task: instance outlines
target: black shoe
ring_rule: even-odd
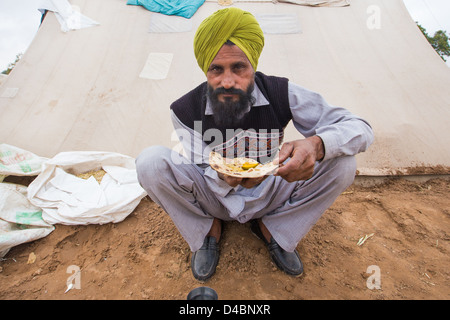
[[[259,238],[264,241],[269,251],[269,255],[278,268],[289,275],[298,276],[302,275],[303,271],[303,266],[298,253],[296,249],[292,252],[288,252],[281,248],[272,236],[269,243],[261,232],[257,219],[251,222],[251,231]]]
[[[194,276],[197,280],[201,281],[205,281],[211,277],[215,273],[216,267],[218,263],[219,257],[219,251],[217,242],[215,237],[207,236],[204,241],[202,247],[197,251],[193,253],[191,260],[191,268]]]

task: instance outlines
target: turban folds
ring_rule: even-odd
[[[220,49],[227,40],[231,41],[241,49],[246,55],[254,69],[256,71],[258,60],[264,45],[264,35],[255,17],[250,13],[237,8],[233,7],[217,11],[203,21],[197,30],[194,40],[194,54],[201,69],[206,74],[211,63]]]

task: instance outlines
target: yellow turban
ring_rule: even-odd
[[[194,50],[195,56],[200,67],[206,75],[206,73],[211,63],[220,49],[227,40],[231,41],[241,49],[246,55],[254,69],[256,71],[258,60],[264,45],[264,35],[255,17],[250,13],[234,7],[217,11],[203,21],[200,25],[195,35],[194,42]]]

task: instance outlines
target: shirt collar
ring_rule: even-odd
[[[256,107],[269,105],[268,101],[264,96],[256,83],[255,84],[254,88],[252,92],[252,96],[255,100],[255,103],[251,106],[249,106],[247,112],[249,112],[251,107]],[[205,112],[205,115],[212,115],[213,111],[211,107],[209,98],[207,97]]]

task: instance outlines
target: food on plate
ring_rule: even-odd
[[[252,178],[261,177],[267,175],[273,174],[278,167],[279,166],[271,162],[262,164],[255,160],[250,158],[240,157],[235,158],[231,159],[222,157],[219,153],[212,151],[209,156],[209,161],[211,168],[220,173],[235,177],[246,178]]]
[[[254,163],[246,162],[242,164],[242,169],[244,170],[248,170],[254,168],[260,164],[258,163]]]

